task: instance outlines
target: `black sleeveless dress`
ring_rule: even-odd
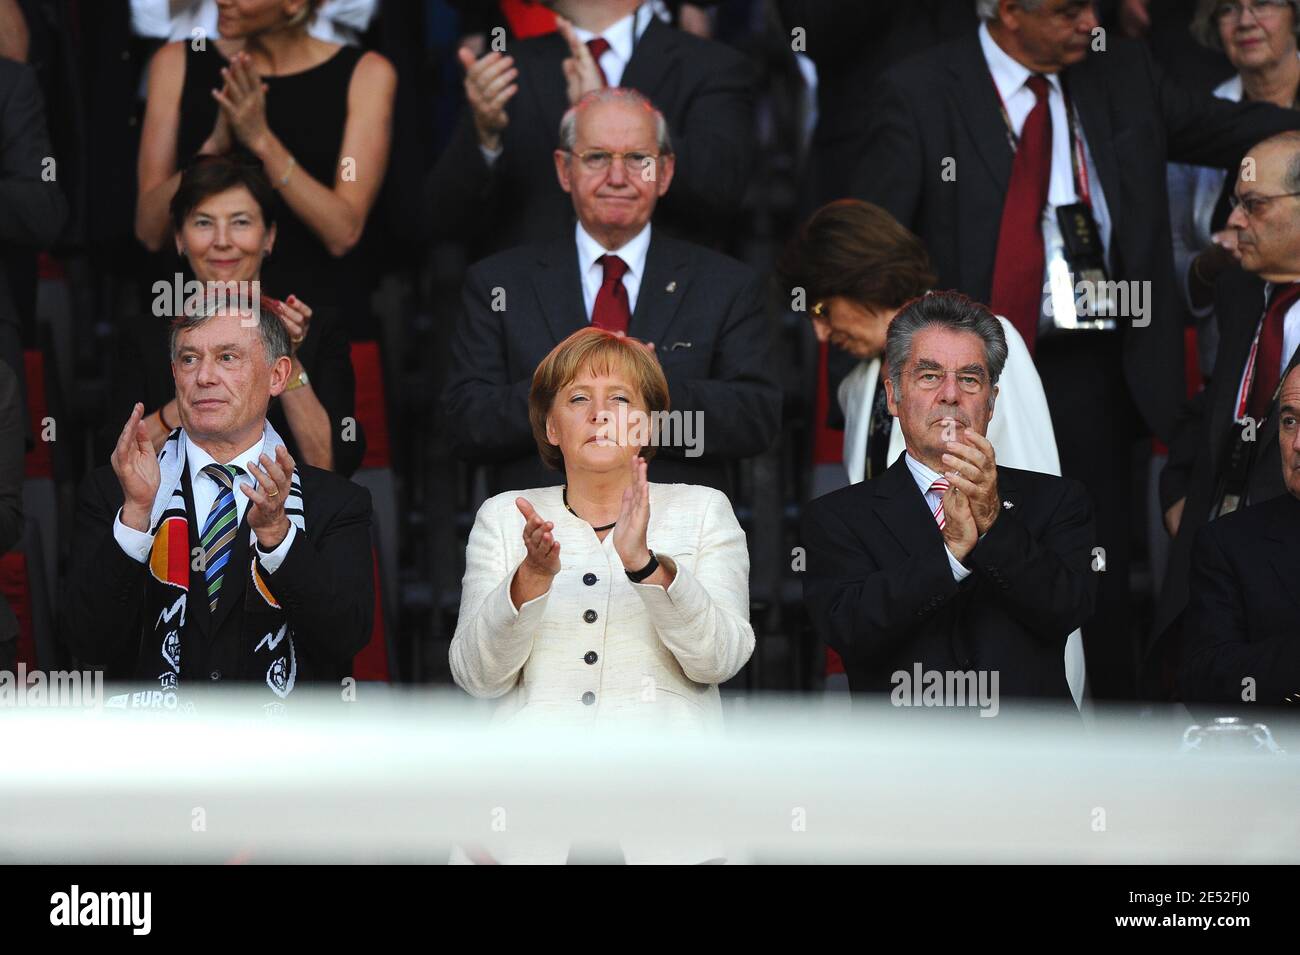
[[[334,184],[347,115],[347,96],[352,74],[364,51],[344,45],[329,60],[298,74],[263,77],[267,87],[267,119],[269,127],[298,162],[294,174],[304,170],[329,189]],[[282,204],[277,210],[277,237],[274,249],[262,266],[262,281],[265,292],[282,300],[292,293],[307,301],[320,317],[322,310],[347,315],[367,306],[354,254],[336,259],[292,211]],[[186,68],[181,97],[177,152],[178,169],[184,166],[198,151],[214,127],[218,106],[210,92],[223,86],[220,70],[229,63],[212,43],[202,51],[186,46]]]

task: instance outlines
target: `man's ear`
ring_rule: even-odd
[[[292,360],[287,356],[281,356],[271,365],[269,396],[274,397],[282,393],[287,383],[292,366]]]
[[[565,193],[571,193],[571,185],[569,163],[570,154],[560,149],[556,149],[553,154],[557,179],[562,189]]]
[[[892,376],[887,376],[885,380],[885,387],[887,399],[887,407],[890,414],[895,417],[900,417],[894,390],[894,382]]]

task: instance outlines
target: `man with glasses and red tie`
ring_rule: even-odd
[[[1300,132],[1288,132],[1265,140],[1249,150],[1237,177],[1227,227],[1234,231],[1241,268],[1225,274],[1217,284],[1215,305],[1221,328],[1214,376],[1205,389],[1186,404],[1160,485],[1167,526],[1175,536],[1157,610],[1146,676],[1153,688],[1169,692],[1180,660],[1184,611],[1187,606],[1191,553],[1197,530],[1210,521],[1253,504],[1275,499],[1287,491],[1279,468],[1277,394],[1282,373],[1300,349]]]
[[[539,460],[527,410],[534,369],[558,343],[588,324],[627,334],[653,347],[669,384],[672,413],[682,426],[662,434],[650,476],[656,482],[702,484],[730,492],[732,462],[764,452],[777,435],[782,398],[773,370],[773,330],[759,276],[742,262],[665,235],[650,221],[659,201],[676,182],[676,158],[665,117],[634,89],[604,88],[588,93],[564,115],[551,165],[577,219],[564,239],[507,250],[473,265],[466,276],[458,325],[453,336],[444,404],[447,431],[455,454],[469,461],[489,465],[489,492],[562,484],[563,473],[545,470]]]
[[[906,450],[882,475],[810,501],[805,511],[801,541],[808,556],[803,592],[813,624],[844,661],[853,694],[888,694],[894,705],[915,705],[913,694],[896,692],[917,673],[937,688],[964,687],[955,697],[939,691],[925,705],[971,707],[970,686],[993,689],[985,714],[995,715],[1000,699],[1027,698],[1073,707],[1062,654],[1068,636],[1092,611],[1097,582],[1090,563],[1093,531],[1089,498],[1078,481],[998,465],[997,451],[985,436],[1008,353],[1005,333],[992,311],[956,292],[935,292],[913,300],[889,325],[886,348],[888,406],[900,422]]]
[[[1184,393],[1183,328],[1173,265],[1166,181],[1168,161],[1233,168],[1252,142],[1300,125],[1300,115],[1263,103],[1240,104],[1190,94],[1165,78],[1143,45],[1102,31],[1093,4],[1084,0],[977,0],[980,30],[898,65],[883,74],[870,99],[854,195],[883,206],[927,243],[940,283],[986,303],[1015,326],[1034,355],[1060,444],[1062,473],[1085,484],[1096,508],[1097,540],[1105,555],[1095,618],[1082,628],[1089,684],[1097,698],[1132,698],[1136,689],[1138,638],[1129,604],[1129,543],[1134,522],[1134,451],[1150,433],[1169,441]]]

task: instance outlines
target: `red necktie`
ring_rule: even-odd
[[[608,79],[603,69],[600,64],[600,59],[603,54],[610,49],[610,43],[604,37],[595,37],[585,42],[591,54],[605,86],[609,86]]]
[[[628,292],[622,280],[629,267],[619,256],[605,254],[597,260],[602,264],[604,275],[602,283],[594,304],[591,323],[596,327],[602,328],[610,331],[626,333],[629,326],[631,314]]]
[[[1049,83],[1043,76],[1035,74],[1026,82],[1038,100],[1025,120],[1015,154],[1008,191],[1005,199],[998,239],[990,305],[994,312],[1007,318],[1019,332],[1032,353],[1042,308],[1045,261],[1041,217],[1049,193],[1052,147],[1052,126],[1048,101]]]
[[[946,479],[938,478],[930,485],[930,491],[940,494],[940,500],[933,512],[934,517],[938,526],[941,531],[945,528],[946,520],[942,496],[949,488],[950,484]]]
[[[1258,422],[1267,415],[1275,392],[1278,386],[1283,358],[1284,326],[1286,314],[1291,307],[1300,297],[1300,282],[1276,287],[1271,294],[1257,348],[1253,380],[1248,403],[1248,414]]]

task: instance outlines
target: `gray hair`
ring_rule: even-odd
[[[975,6],[978,18],[982,21],[991,21],[997,19],[1000,0],[976,0]],[[1039,8],[1046,0],[1019,0],[1019,5],[1027,11],[1031,12]]]
[[[562,118],[559,129],[560,150],[572,152],[576,144],[576,125],[579,112],[593,104],[622,103],[643,109],[653,114],[655,121],[657,148],[660,154],[673,154],[673,149],[669,129],[663,114],[643,95],[634,89],[619,87],[606,87],[588,92],[575,104],[567,110]]]
[[[915,334],[923,328],[935,326],[977,335],[984,342],[986,361],[990,377],[990,389],[998,383],[1008,356],[1006,337],[998,319],[988,308],[957,291],[930,292],[905,305],[889,325],[886,343],[886,359],[895,394],[900,394],[903,369],[911,356]]]
[[[215,316],[239,308],[224,296],[209,294],[198,308],[185,308],[171,324],[169,344],[169,353],[172,361],[176,361],[180,334],[198,328]],[[274,364],[280,357],[289,357],[291,352],[288,334],[278,317],[266,302],[259,302],[257,308],[246,311],[250,315],[256,316],[260,338],[264,349],[268,365]]]

